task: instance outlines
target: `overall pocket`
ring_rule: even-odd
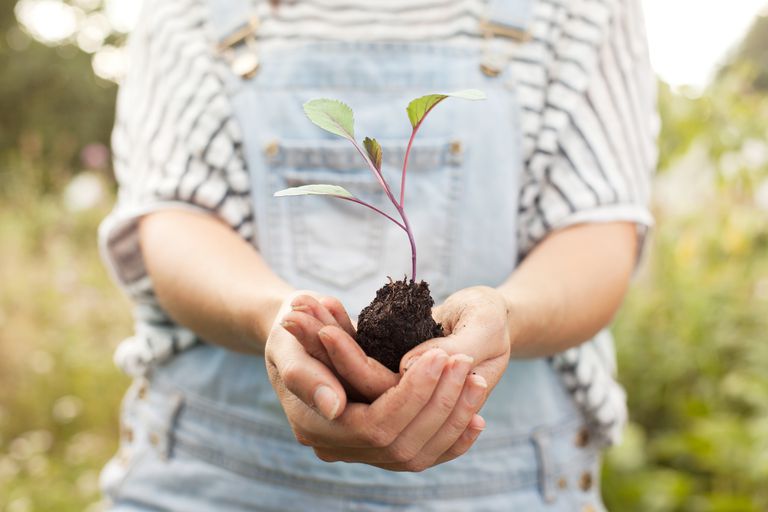
[[[285,240],[293,255],[292,262],[296,272],[338,288],[350,288],[380,272],[382,281],[386,274],[398,278],[410,268],[410,248],[406,234],[389,220],[364,206],[335,198],[318,196],[300,196],[277,200],[286,203],[272,213],[286,217],[271,219],[287,228],[289,239]],[[439,280],[446,270],[450,232],[450,220],[460,167],[460,142],[441,139],[430,139],[414,143],[409,159],[406,210],[416,237],[420,269]],[[285,188],[317,183],[340,185],[357,197],[400,220],[373,173],[366,167],[362,158],[347,140],[287,140],[276,142],[272,153],[267,159],[270,172],[270,189],[276,191]],[[400,173],[407,140],[380,140],[384,153],[383,172],[395,197],[399,197]]]

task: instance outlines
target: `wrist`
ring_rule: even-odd
[[[504,299],[506,306],[507,333],[510,346],[510,354],[512,358],[520,358],[531,357],[536,354],[536,346],[542,339],[546,338],[546,333],[557,320],[558,315],[553,314],[554,318],[543,314],[545,308],[540,307],[535,304],[535,295],[516,287],[504,287],[499,289]]]
[[[240,325],[243,336],[250,343],[256,345],[263,353],[263,349],[275,322],[282,313],[282,308],[295,294],[295,289],[287,286],[266,290],[261,289],[259,295],[246,302],[245,306],[237,315],[239,319],[236,325]]]

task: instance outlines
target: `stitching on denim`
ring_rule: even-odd
[[[182,390],[172,384],[154,381],[147,396],[153,398],[160,404],[166,404],[164,395],[179,391],[184,397],[184,406],[179,413],[177,424],[182,421],[192,419],[210,424],[214,424],[221,428],[224,422],[224,428],[231,427],[240,427],[245,431],[280,439],[295,441],[295,439],[290,431],[278,426],[262,422],[255,418],[240,414],[230,408],[224,408],[207,398]]]
[[[534,431],[531,437],[531,441],[535,452],[538,464],[539,490],[545,502],[552,503],[556,500],[556,495],[552,483],[552,470],[549,458],[549,452],[551,449],[551,444],[549,434],[542,431]]]
[[[417,499],[446,499],[507,492],[523,487],[537,485],[563,472],[571,474],[587,466],[592,468],[599,459],[596,451],[576,449],[568,456],[542,468],[537,468],[541,473],[534,470],[502,475],[492,480],[463,486],[447,485],[429,486],[422,488],[382,487],[348,484],[340,485],[309,477],[289,474],[255,464],[251,461],[237,460],[238,453],[224,453],[211,446],[191,438],[175,426],[174,439],[174,455],[184,453],[244,476],[317,493],[338,496],[380,499],[389,503],[404,503]],[[191,396],[186,399],[178,421],[206,422],[220,428],[222,417],[229,422],[228,428],[242,426],[248,433],[235,430],[228,433],[231,439],[241,437],[255,439],[255,434],[263,433],[268,437],[280,437],[291,443],[296,442],[284,429],[268,426],[211,405],[207,399]],[[571,418],[557,425],[538,429],[538,435],[545,435],[554,442],[552,450],[560,450],[563,446],[570,447],[570,436],[558,434],[575,432],[580,424],[579,418]],[[531,442],[532,435],[519,434],[511,436],[498,436],[485,446],[485,450]],[[161,400],[156,403],[168,405],[166,401]],[[399,495],[393,499],[392,493]]]
[[[374,274],[378,268],[376,256],[379,252],[376,248],[367,253],[365,258],[353,266],[350,262],[346,265],[342,275],[336,275],[335,270],[322,264],[324,257],[312,257],[309,237],[310,231],[307,222],[307,216],[311,214],[311,206],[307,207],[308,201],[338,201],[331,198],[315,198],[299,197],[292,200],[288,208],[290,214],[287,220],[290,226],[295,248],[294,253],[294,264],[297,271],[314,279],[327,282],[333,286],[348,288],[361,279]],[[365,244],[370,246],[370,240],[381,240],[384,227],[383,221],[375,217],[375,214],[366,210],[359,213],[358,222],[364,222],[363,232],[358,231],[357,236],[364,236]],[[337,179],[334,183],[352,189],[353,182],[347,179]],[[371,192],[375,195],[383,195],[383,192],[375,189]],[[303,182],[314,181],[304,179]],[[277,223],[282,219],[274,219]],[[351,191],[355,193],[356,187]]]
[[[315,493],[340,497],[376,499],[390,504],[403,504],[425,499],[447,499],[503,493],[535,485],[538,479],[535,471],[526,471],[500,476],[494,479],[462,485],[448,484],[419,487],[358,485],[352,484],[339,484],[303,475],[291,475],[243,461],[238,460],[230,454],[224,455],[203,444],[189,443],[180,438],[177,451],[203,460],[246,477]]]

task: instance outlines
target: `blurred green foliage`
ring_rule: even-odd
[[[660,105],[664,124],[661,138],[662,168],[657,188],[670,181],[674,194],[657,194],[657,222],[644,266],[615,324],[621,379],[628,391],[632,422],[623,444],[608,453],[603,480],[604,494],[610,510],[634,512],[758,512],[768,510],[768,284],[768,92],[757,87],[755,68],[731,65],[700,97],[687,97],[662,86]],[[707,187],[694,186],[703,179]],[[675,183],[674,174],[684,176]]]
[[[608,452],[603,478],[603,492],[610,510],[617,512],[759,512],[768,510],[768,221],[768,95],[764,77],[768,75],[766,31],[753,29],[739,50],[703,95],[660,86],[660,109],[663,120],[656,214],[658,225],[650,238],[644,264],[615,324],[621,379],[628,389],[632,421],[622,445]],[[88,56],[73,48],[50,48],[33,41],[15,26],[10,9],[0,9],[0,117],[0,356],[0,512],[98,510],[97,472],[118,445],[118,403],[128,381],[110,363],[115,343],[130,333],[129,305],[109,281],[99,260],[95,244],[96,226],[112,202],[108,174],[88,173],[104,193],[81,205],[71,199],[72,177],[82,170],[79,153],[87,143],[107,142],[112,118],[114,86],[92,76]],[[0,0],[2,7],[12,7],[12,0]]]
[[[60,190],[78,167],[80,150],[88,143],[108,143],[114,116],[115,84],[95,76],[91,67],[91,56],[72,45],[50,47],[36,41],[19,27],[14,16],[15,0],[0,0],[0,98],[0,200],[14,194],[17,187],[33,187],[44,193]]]

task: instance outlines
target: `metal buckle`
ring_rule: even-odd
[[[519,42],[526,42],[532,39],[532,34],[526,30],[496,23],[486,20],[482,20],[480,23],[480,29],[484,36],[495,36],[507,38]]]
[[[241,27],[218,43],[216,49],[227,61],[234,73],[245,79],[249,79],[253,77],[258,70],[260,63],[256,38],[256,33],[260,25],[260,19],[254,15]]]
[[[480,23],[479,27],[483,38],[480,67],[481,72],[485,75],[492,78],[498,77],[505,68],[511,58],[509,46],[501,44],[502,48],[493,48],[495,39],[497,37],[505,38],[520,43],[528,41],[532,38],[532,34],[528,31],[510,26],[496,23],[483,19]]]

